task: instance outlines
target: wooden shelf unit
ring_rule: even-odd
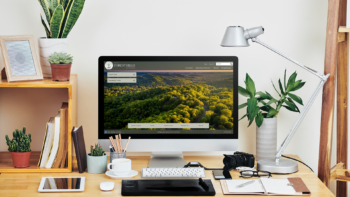
[[[7,80],[0,80],[0,89],[3,88],[62,88],[67,89],[68,93],[68,155],[68,168],[53,168],[49,169],[37,167],[37,165],[40,156],[40,152],[32,152],[30,160],[30,166],[26,168],[14,168],[12,164],[12,160],[10,152],[4,152],[0,153],[0,173],[13,172],[20,172],[24,173],[33,172],[72,172],[73,155],[72,154],[72,142],[71,131],[74,125],[76,127],[77,117],[77,74],[71,74],[70,81],[64,82],[57,82],[47,78],[39,81],[8,82]]]

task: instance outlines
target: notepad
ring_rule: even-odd
[[[276,179],[268,178],[261,178],[256,180],[252,183],[238,189],[237,186],[248,182],[254,179],[248,179],[226,180],[221,180],[221,184],[222,188],[224,194],[231,194],[233,195],[238,194],[265,195],[310,195],[310,192],[304,183],[301,178]]]

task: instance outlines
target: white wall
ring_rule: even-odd
[[[78,124],[84,126],[84,130],[87,134],[86,141],[87,146],[97,142],[97,75],[98,57],[102,55],[197,55],[201,56],[212,55],[216,56],[227,55],[234,55],[239,57],[239,84],[244,87],[243,78],[248,72],[255,82],[258,90],[265,90],[277,96],[271,84],[271,80],[276,83],[282,76],[285,68],[289,75],[296,70],[299,78],[307,81],[306,85],[296,93],[307,101],[318,82],[317,78],[278,56],[256,44],[251,44],[250,48],[223,48],[219,46],[226,27],[230,25],[240,25],[248,28],[263,25],[266,33],[260,39],[298,60],[308,66],[322,73],[324,64],[327,6],[327,0],[263,0],[218,0],[214,1],[204,0],[131,0],[127,1],[115,0],[87,0],[81,16],[69,36],[69,51],[74,57],[72,72],[78,74]],[[0,0],[0,35],[10,35],[33,34],[37,37],[46,36],[40,21],[40,7],[37,0]],[[317,172],[321,108],[321,92],[285,152],[287,154],[297,154]],[[248,152],[255,153],[255,126],[247,127],[247,120],[242,120],[239,125],[239,150]],[[282,142],[298,115],[282,109],[278,117],[278,145]],[[240,96],[240,103],[244,102],[244,98]],[[0,68],[4,65],[0,60]],[[240,110],[240,116],[245,113]]]

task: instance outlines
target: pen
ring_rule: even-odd
[[[255,180],[251,180],[251,181],[246,182],[242,184],[236,186],[235,188],[238,189],[246,186],[250,184],[254,183]]]

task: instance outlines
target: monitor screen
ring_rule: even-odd
[[[170,59],[152,59],[131,57],[107,58],[100,58],[99,77],[99,139],[106,139],[110,136],[118,134],[135,138],[186,138],[237,138],[237,93],[237,59],[233,57],[214,57],[204,60],[200,58],[189,58],[174,57]]]

